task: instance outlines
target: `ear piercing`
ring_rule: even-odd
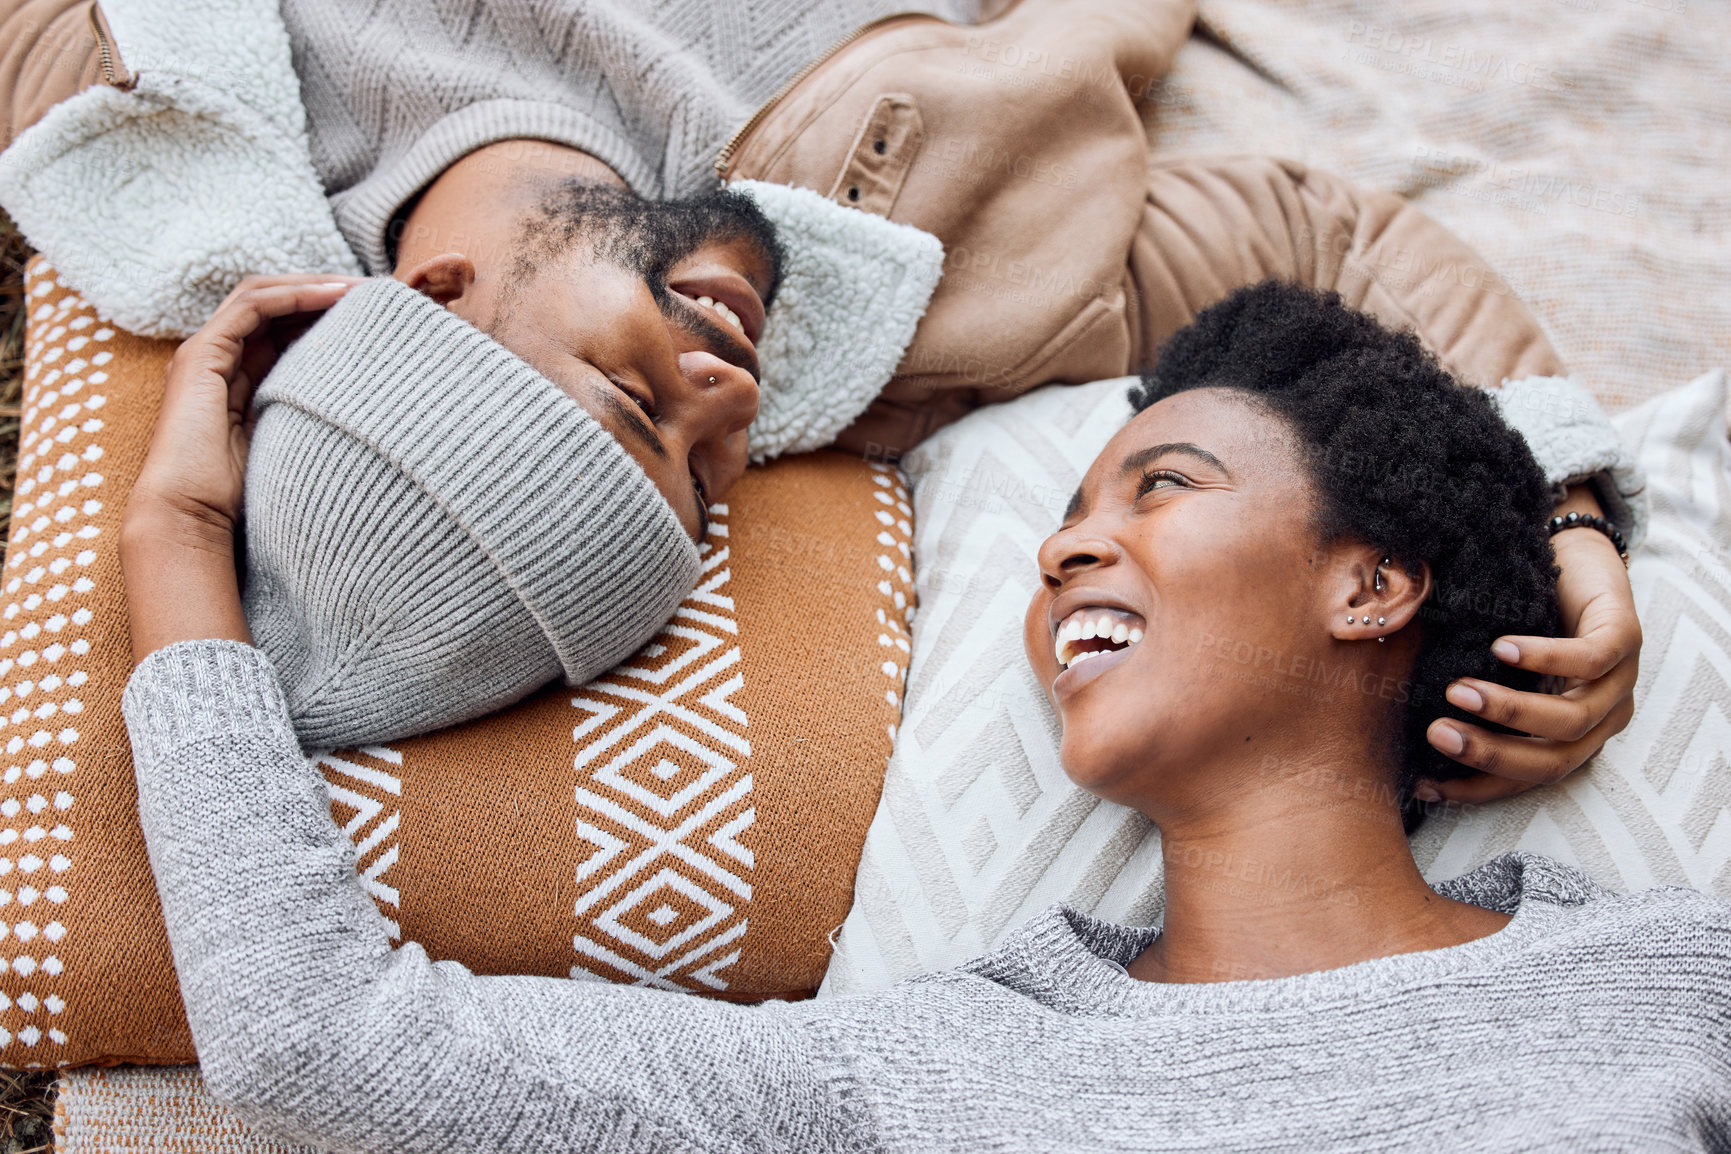
[[[1376,621],[1377,626],[1386,626],[1386,618],[1379,616]],[[1370,624],[1370,619],[1367,613],[1362,619],[1362,624],[1366,625]],[[1355,616],[1349,615],[1346,620],[1349,625],[1355,623]],[[1383,636],[1379,636],[1375,639],[1381,644],[1387,639]]]
[[[1383,580],[1381,567],[1391,564],[1391,558],[1385,555],[1373,575],[1373,590],[1379,592],[1383,589]],[[1378,616],[1376,624],[1380,626],[1386,625],[1386,618]],[[1370,618],[1366,614],[1362,619],[1364,624],[1370,624]],[[1379,635],[1376,639],[1379,643],[1385,642],[1386,638]],[[1353,617],[1349,616],[1347,620],[1349,624],[1355,623]]]

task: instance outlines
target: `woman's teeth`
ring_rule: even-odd
[[[744,331],[743,325],[737,314],[727,305],[708,296],[700,296],[695,299],[698,304],[713,311],[743,334]]]
[[[1121,613],[1114,611],[1092,611],[1083,610],[1071,615],[1060,627],[1055,638],[1055,657],[1064,668],[1072,668],[1095,656],[1123,649],[1140,642],[1144,636],[1143,629],[1124,620]],[[1079,643],[1091,641],[1105,644],[1084,647]]]

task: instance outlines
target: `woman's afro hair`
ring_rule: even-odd
[[[1447,703],[1442,692],[1454,678],[1468,676],[1527,690],[1538,688],[1538,676],[1501,664],[1488,647],[1503,634],[1554,635],[1558,629],[1557,570],[1545,526],[1553,502],[1525,440],[1504,422],[1486,392],[1457,383],[1411,332],[1391,332],[1338,297],[1274,280],[1234,292],[1171,337],[1130,397],[1136,412],[1177,393],[1210,386],[1239,390],[1281,418],[1296,436],[1313,486],[1315,529],[1322,544],[1345,540],[1373,545],[1414,578],[1428,564],[1434,589],[1419,614],[1420,646],[1399,725],[1400,776],[1396,784],[1411,829],[1422,816],[1410,803],[1410,789],[1419,776],[1443,780],[1472,772],[1429,746],[1424,733],[1434,717],[1449,716],[1485,725]]]

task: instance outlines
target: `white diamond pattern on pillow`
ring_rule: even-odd
[[[927,442],[905,462],[914,483],[918,610],[905,716],[861,862],[855,896],[820,997],[878,988],[916,973],[951,966],[997,944],[1009,930],[1056,900],[1111,920],[1147,924],[1161,905],[1158,834],[1136,813],[1093,798],[1069,783],[1057,763],[1057,724],[1021,653],[1020,623],[1036,577],[1035,552],[1098,450],[1129,415],[1126,380],[1038,391],[1012,404],[983,410]],[[1414,852],[1431,881],[1456,876],[1510,849],[1533,849],[1579,866],[1602,883],[1624,890],[1671,882],[1731,896],[1731,443],[1727,442],[1727,377],[1716,371],[1617,419],[1648,473],[1653,502],[1650,536],[1630,569],[1645,636],[1635,721],[1585,768],[1558,785],[1466,812],[1435,817],[1415,836]]]
[[[1602,883],[1623,890],[1675,883],[1731,897],[1731,450],[1726,373],[1715,370],[1616,419],[1616,425],[1647,471],[1653,518],[1647,544],[1633,556],[1630,572],[1644,635],[1634,719],[1584,770],[1549,788],[1427,823],[1414,838],[1415,854],[1430,880],[1455,876],[1508,849],[1532,850],[1577,866]]]
[[[1131,923],[1155,917],[1160,902],[1158,836],[1143,816],[1077,790],[1064,775],[1056,757],[1057,723],[1023,656],[1020,625],[1037,577],[1035,554],[1099,449],[1130,415],[1127,393],[1133,377],[1083,386],[1048,388],[968,417],[968,436],[937,436],[903,461],[913,485],[918,612],[903,720],[856,880],[855,902],[842,929],[820,996],[878,988],[910,974],[951,966],[977,954],[1055,900]]]

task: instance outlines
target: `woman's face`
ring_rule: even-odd
[[[1312,527],[1312,499],[1293,436],[1283,422],[1240,393],[1211,387],[1184,392],[1149,407],[1126,425],[1092,464],[1062,525],[1038,551],[1043,580],[1024,621],[1027,652],[1063,723],[1062,762],[1071,779],[1098,795],[1142,809],[1196,798],[1191,791],[1238,788],[1243,782],[1191,771],[1224,755],[1254,766],[1273,735],[1315,704],[1306,692],[1317,661],[1338,660],[1330,633],[1330,595],[1339,596],[1340,569],[1317,545]]]

